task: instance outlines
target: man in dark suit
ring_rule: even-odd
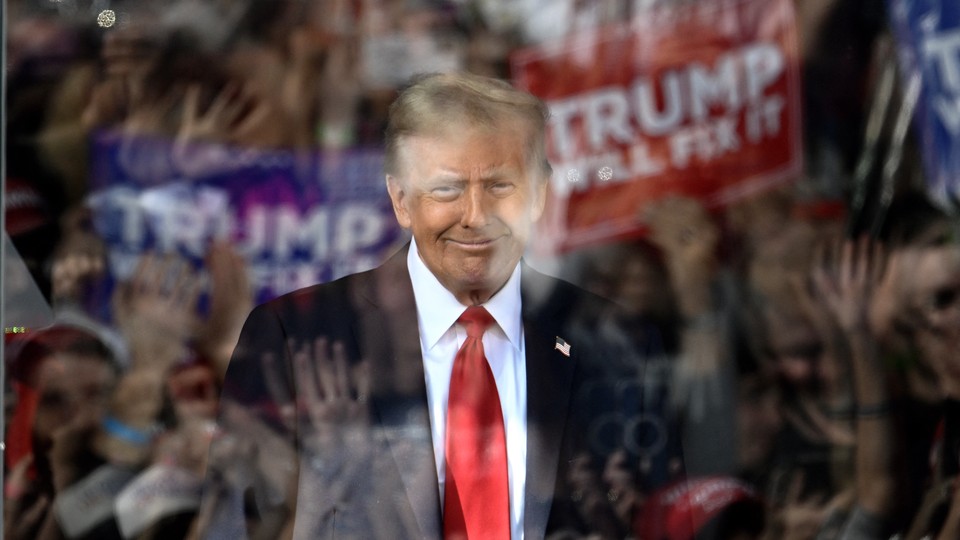
[[[593,316],[610,308],[606,302],[564,282],[538,274],[520,261],[543,207],[550,170],[543,147],[547,110],[540,100],[501,81],[463,74],[440,74],[417,78],[392,104],[387,132],[386,184],[399,224],[413,233],[411,242],[377,269],[292,293],[255,309],[245,325],[224,383],[220,435],[213,443],[203,525],[211,536],[230,536],[245,526],[251,536],[374,538],[535,538],[564,533],[622,537],[629,532],[629,513],[615,504],[626,486],[600,474],[626,436],[602,445],[610,419],[640,419],[642,396],[613,396],[602,389],[619,378],[642,377],[642,364],[624,370],[623,358],[608,362],[599,338],[580,343],[571,336],[591,334]],[[634,421],[634,442],[647,435]]]

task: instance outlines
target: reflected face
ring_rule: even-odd
[[[669,285],[666,278],[656,267],[653,262],[641,255],[635,255],[626,259],[620,269],[620,280],[617,295],[618,302],[624,309],[628,315],[634,315],[651,314],[655,316],[662,316],[668,309],[669,299]]]
[[[413,233],[422,260],[439,281],[465,305],[479,304],[487,300],[505,284],[523,254],[533,226],[542,213],[545,197],[546,182],[528,164],[525,151],[528,145],[524,130],[507,123],[496,130],[468,127],[464,129],[448,129],[442,136],[413,136],[402,139],[400,153],[402,171],[400,177],[387,176],[388,189],[399,224]]]
[[[949,394],[960,392],[960,364],[955,353],[960,342],[960,247],[953,245],[924,248],[913,254],[910,263],[911,272],[907,275],[915,278],[909,279],[905,287],[910,297],[909,302],[921,316],[926,330],[918,333],[923,358],[929,369],[936,373],[940,387]]]
[[[912,290],[913,302],[931,326],[941,331],[957,328],[960,321],[960,249],[954,246],[928,248],[917,251],[912,260],[913,266],[912,275],[924,277],[908,284],[907,288]]]
[[[772,316],[768,320],[768,325],[770,353],[775,362],[776,369],[783,380],[799,388],[807,388],[817,383],[818,370],[824,353],[823,343],[816,332],[806,321],[789,317]]]
[[[101,358],[64,354],[57,354],[42,361],[37,373],[38,402],[33,429],[38,440],[44,443],[51,443],[54,432],[81,414],[90,415],[99,415],[105,410],[115,378],[112,368]]]

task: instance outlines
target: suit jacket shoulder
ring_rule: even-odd
[[[239,404],[244,414],[221,413],[221,423],[261,447],[275,434],[282,441],[270,447],[271,461],[296,464],[296,503],[287,498],[280,484],[266,491],[297,516],[294,531],[303,538],[324,535],[363,538],[440,538],[441,515],[415,301],[403,249],[376,269],[289,293],[254,309],[248,318],[227,373],[222,402]],[[629,383],[642,377],[642,362],[615,362],[600,326],[604,316],[615,309],[612,303],[560,279],[545,275],[524,264],[521,271],[524,333],[527,357],[527,473],[524,528],[528,537],[536,538],[562,531],[578,534],[599,533],[605,537],[622,536],[626,532],[608,505],[584,507],[583,487],[574,480],[591,475],[599,482],[605,462],[628,442],[625,426],[646,426],[643,407]],[[368,366],[371,376],[365,421],[371,431],[365,443],[336,458],[316,449],[306,397],[317,391],[313,351],[340,342],[352,364]],[[636,443],[627,457],[639,457]]]

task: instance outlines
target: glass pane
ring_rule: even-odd
[[[959,536],[960,502],[950,487],[958,472],[960,254],[956,216],[960,165],[960,8],[948,0],[322,0],[12,0],[5,3],[5,148],[3,269],[5,538],[384,537],[846,538]]]

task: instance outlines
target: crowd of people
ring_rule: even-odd
[[[13,244],[6,257],[22,262],[31,280],[6,279],[6,301],[17,302],[20,288],[38,287],[54,314],[46,326],[20,328],[29,304],[6,306],[4,538],[123,538],[239,537],[216,524],[232,522],[224,513],[245,512],[256,538],[289,533],[289,513],[265,511],[285,501],[285,456],[297,451],[271,427],[218,399],[230,358],[254,298],[245,258],[227,241],[212,242],[199,267],[173,253],[146,252],[130,273],[103,291],[110,253],[93,224],[90,141],[98,134],[167,141],[172,170],[188,175],[216,163],[194,151],[197,142],[293,152],[333,152],[382,144],[388,107],[405,81],[416,72],[458,70],[509,79],[509,52],[574,30],[639,15],[657,1],[511,2],[346,0],[117,2],[111,23],[78,2],[7,1],[6,230]],[[874,2],[796,2],[805,80],[806,175],[718,209],[687,197],[669,197],[649,205],[644,236],[579,249],[547,262],[570,282],[616,302],[616,308],[579,314],[570,335],[601,336],[623,379],[597,394],[648,400],[657,417],[620,419],[590,432],[604,474],[573,477],[579,507],[602,508],[617,517],[613,535],[650,539],[729,538],[793,539],[960,538],[960,361],[952,354],[960,340],[960,222],[924,196],[922,176],[904,166],[890,205],[872,215],[875,227],[854,223],[863,216],[848,199],[866,120],[870,84],[878,74],[874,51],[883,47],[882,8]],[[247,433],[209,452],[219,418],[250,427]],[[210,475],[207,464],[220,459],[248,464],[238,478]],[[330,485],[331,492],[377,488],[376,469],[359,485]],[[311,343],[297,353],[307,359],[344,352]],[[110,294],[102,312],[88,312],[90,296]],[[321,418],[332,405],[318,398],[306,407]],[[335,495],[318,495],[318,507],[337,499]],[[363,453],[362,433],[350,448]]]

